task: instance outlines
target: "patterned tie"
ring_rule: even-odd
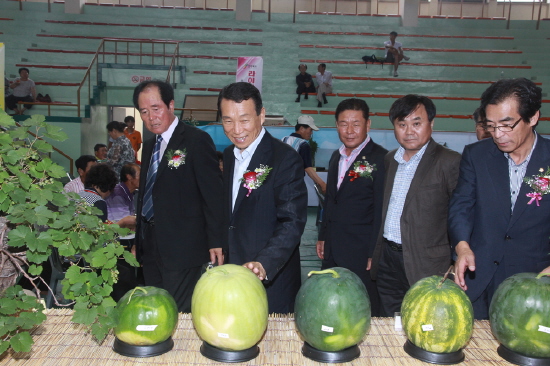
[[[146,184],[144,196],[144,202],[142,211],[142,215],[148,220],[152,218],[154,214],[152,192],[153,187],[156,179],[158,167],[160,162],[160,148],[162,140],[162,136],[159,135],[156,143],[154,147],[150,165],[148,171],[146,180]]]

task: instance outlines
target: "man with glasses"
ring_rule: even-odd
[[[458,183],[450,203],[449,214],[449,231],[453,247],[456,253],[455,270],[455,282],[465,290],[472,301],[475,319],[488,319],[488,309],[493,295],[499,284],[511,275],[522,272],[550,272],[550,196],[545,195],[550,189],[529,184],[525,179],[545,175],[550,166],[550,141],[537,134],[534,129],[539,121],[542,90],[532,82],[524,78],[500,80],[489,87],[481,97],[480,115],[493,139],[486,139],[465,147],[462,158]]]

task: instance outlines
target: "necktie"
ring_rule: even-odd
[[[163,138],[159,135],[156,143],[154,147],[150,165],[149,169],[147,174],[142,213],[146,220],[150,220],[154,214],[152,192],[153,188],[156,178],[158,168],[160,161],[160,148]]]

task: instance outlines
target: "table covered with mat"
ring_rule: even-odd
[[[114,339],[112,333],[99,345],[83,326],[71,322],[72,311],[64,309],[50,309],[46,311],[47,319],[43,324],[31,331],[35,342],[30,353],[19,353],[7,352],[0,356],[0,365],[35,365],[45,366],[84,365],[88,366],[135,365],[147,364],[156,365],[220,365],[221,363],[206,358],[200,354],[201,341],[194,329],[190,314],[180,314],[177,328],[173,336],[174,348],[169,352],[160,356],[148,358],[132,358],[119,355],[112,350]],[[301,350],[303,343],[296,330],[293,315],[271,315],[269,319],[267,331],[259,344],[260,350],[259,356],[243,365],[271,365],[275,366],[298,365],[328,365],[309,360],[302,355]],[[402,331],[394,330],[394,318],[373,318],[369,332],[360,345],[361,356],[346,364],[355,366],[372,365],[428,365],[411,357],[402,349],[407,338]],[[497,354],[498,343],[492,334],[488,321],[475,321],[473,336],[464,350],[465,358],[461,365],[485,366],[490,365],[511,365]]]

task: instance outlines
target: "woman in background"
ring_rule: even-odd
[[[117,175],[120,174],[121,167],[128,163],[135,163],[135,154],[131,144],[124,132],[126,124],[121,122],[113,121],[107,125],[107,128],[109,135],[113,141],[113,143],[107,154],[107,158],[105,162],[111,166]]]

